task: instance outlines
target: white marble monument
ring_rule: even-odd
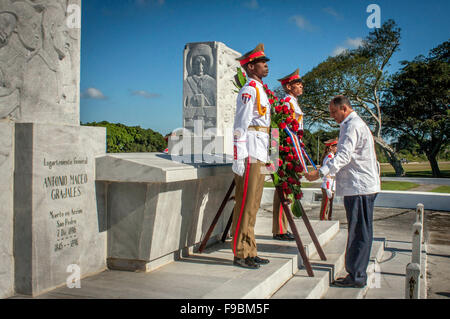
[[[101,229],[102,219],[97,210],[95,175],[95,159],[106,152],[106,132],[104,128],[84,127],[79,125],[80,37],[81,0],[0,0],[0,200],[0,217],[2,221],[0,228],[0,297],[7,297],[15,293],[31,295],[36,295],[58,286],[67,284],[67,278],[76,274],[79,278],[106,269],[106,230]]]
[[[236,59],[242,55],[238,52],[233,50],[220,42],[203,42],[199,43],[187,43],[184,50],[183,95],[183,131],[176,132],[169,142],[169,153],[176,155],[181,155],[182,151],[189,151],[183,148],[181,135],[185,137],[190,134],[194,136],[199,147],[194,147],[194,140],[190,137],[191,141],[184,144],[184,148],[190,148],[191,154],[203,153],[216,154],[232,154],[232,133],[235,111],[237,94],[233,83],[236,70],[240,65]],[[217,142],[217,147],[208,148],[208,144]],[[207,137],[202,140],[208,133],[212,134],[212,138]]]

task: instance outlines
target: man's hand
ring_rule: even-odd
[[[319,177],[319,171],[317,170],[315,170],[309,173],[305,173],[307,172],[304,173],[305,178],[309,181],[314,181],[318,179]]]

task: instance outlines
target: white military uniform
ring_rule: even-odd
[[[333,176],[328,175],[323,177],[323,182],[321,186],[321,188],[325,189],[327,194],[327,197],[330,198],[332,197],[332,194],[335,190],[335,181],[334,176]],[[323,166],[327,165],[329,161],[333,159],[334,158],[334,154],[333,153],[329,153],[324,159],[322,165]]]
[[[290,103],[294,106],[295,118],[299,123],[299,130],[303,130],[303,120],[304,114],[301,109],[298,103],[298,99],[293,96],[288,94],[283,98],[285,99],[289,97],[290,99],[289,103],[288,101],[287,103],[290,108]]]
[[[233,170],[235,173],[235,197],[236,201],[232,226],[233,239],[231,243],[235,258],[257,257],[257,250],[254,231],[256,220],[256,215],[260,205],[264,184],[265,175],[262,174],[262,169],[268,161],[270,122],[270,104],[262,84],[255,80],[249,78],[247,83],[243,86],[238,95],[236,113],[234,127],[235,136],[234,141],[234,153]],[[257,86],[259,92],[260,104],[261,109],[265,107],[266,111],[265,115],[259,115],[257,104],[257,89],[251,85]]]
[[[268,148],[269,150],[269,133],[255,130],[251,127],[265,127],[270,129],[271,120],[270,115],[270,103],[261,82],[249,78],[246,84],[240,89],[237,99],[237,103],[234,127],[235,136],[234,141],[235,160],[241,161],[250,156],[265,163],[269,162]],[[258,112],[256,100],[256,89],[249,84],[254,81],[259,91],[261,108],[265,107],[267,111],[265,115],[261,116]]]

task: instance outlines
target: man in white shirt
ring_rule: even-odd
[[[262,79],[268,75],[268,67],[266,62],[270,60],[265,56],[263,44],[259,44],[256,48],[237,59],[248,75],[248,81],[238,93],[234,127],[234,158],[232,169],[235,174],[236,189],[235,194],[236,203],[233,215],[232,229],[233,239],[231,243],[234,255],[233,265],[251,269],[258,269],[261,264],[267,264],[270,260],[258,257],[254,231],[257,212],[259,208],[263,190],[265,176],[263,170],[268,162],[269,138],[271,118],[270,113],[270,104],[264,89]]]
[[[338,149],[335,157],[324,166],[310,173],[304,173],[309,182],[328,175],[336,175],[336,196],[344,196],[344,203],[348,224],[348,236],[345,263],[348,274],[345,278],[338,278],[333,284],[340,287],[364,287],[367,282],[367,275],[366,270],[368,265],[373,238],[373,211],[375,198],[380,190],[379,168],[375,151],[374,139],[368,127],[352,108],[349,100],[344,96],[335,96],[329,106],[330,115],[340,126]]]

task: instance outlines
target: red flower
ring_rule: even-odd
[[[268,88],[267,84],[264,84],[263,86],[267,91],[268,89]]]
[[[285,100],[283,98],[282,100],[281,98],[280,103],[283,104]]]
[[[269,103],[272,104],[274,103],[274,100],[273,99],[269,99]]]
[[[292,125],[297,125],[298,127],[299,123],[296,119],[293,119],[292,123],[294,124]]]
[[[286,146],[284,151],[287,153],[291,152],[290,151],[290,147],[288,146]]]
[[[286,168],[289,170],[292,170],[294,166],[293,165],[293,164],[289,162],[286,164]]]
[[[300,139],[304,138],[303,137],[304,131],[303,130],[299,130],[297,134]]]
[[[284,178],[285,174],[283,170],[279,170],[278,175],[278,176],[282,178],[283,176]]]
[[[290,162],[291,161],[295,158],[294,157],[292,154],[288,154],[286,158],[286,160]]]
[[[280,159],[278,159],[278,166],[281,167],[283,163],[284,162]]]
[[[255,87],[256,87],[256,82],[255,81],[251,81],[249,84],[250,86]]]
[[[286,123],[282,122],[279,124],[279,128],[282,129],[286,128]]]
[[[285,150],[284,146],[279,145],[281,146],[279,146],[279,151],[282,152],[286,151]]]
[[[275,96],[274,98],[277,102],[278,101],[278,97]]]
[[[295,178],[294,180],[292,177],[289,177],[288,179],[288,183],[292,184],[296,184]]]
[[[284,190],[286,194],[291,194],[292,192],[292,190],[288,188]]]
[[[292,141],[290,137],[288,137],[287,136],[286,141],[288,144],[292,144]]]
[[[282,111],[282,107],[280,106],[276,106],[275,109],[276,112],[279,113]]]
[[[285,190],[288,189],[288,183],[287,182],[283,182],[282,184],[282,188]]]
[[[303,193],[300,193],[295,195],[296,200],[300,200],[303,196]]]
[[[292,118],[290,117],[289,116],[286,120],[286,123],[289,124],[292,122]]]
[[[285,102],[288,102],[292,99],[290,97],[286,97],[285,100]]]

